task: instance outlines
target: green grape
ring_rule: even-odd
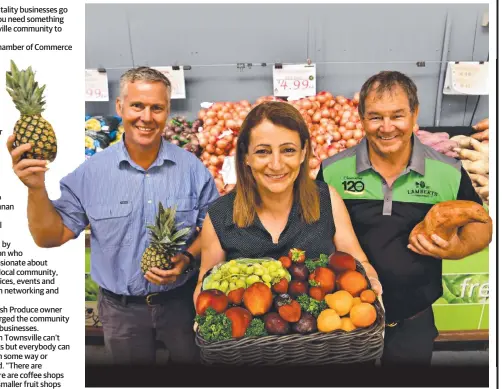
[[[286,275],[286,271],[284,269],[281,269],[277,270],[277,276],[282,278],[283,277]]]
[[[233,276],[230,278],[230,282],[234,282],[234,283],[240,278],[237,276]]]
[[[237,274],[241,271],[240,270],[238,266],[232,266],[229,268],[229,272],[232,274]]]
[[[278,270],[277,264],[274,262],[270,262],[269,266],[268,268],[270,272],[272,272]]]
[[[236,283],[232,282],[229,284],[229,290],[231,291],[235,289],[237,289]]]
[[[217,281],[221,280],[221,277],[222,279],[221,273],[217,272],[218,273],[214,273],[211,277],[213,281]]]
[[[266,285],[270,288],[271,288],[271,283],[269,282],[265,282]]]
[[[255,283],[260,281],[260,278],[256,275],[252,275],[248,277],[247,277],[246,281],[247,285],[251,285]]]
[[[263,268],[255,268],[254,270],[254,274],[260,276],[261,276],[265,273],[264,272]]]
[[[253,274],[254,270],[255,269],[251,266],[250,266],[246,268],[246,274],[250,275]]]
[[[270,266],[271,262],[269,261],[265,261],[261,263],[262,266],[266,268],[268,268]]]
[[[230,266],[232,266],[237,265],[237,261],[236,260],[232,260],[226,263]]]
[[[269,274],[273,279],[274,277],[274,279],[278,277],[278,273],[275,269],[274,271],[270,271]]]
[[[238,265],[241,273],[247,272],[246,271],[246,270],[248,266],[246,264],[242,264],[242,263]]]
[[[229,284],[227,281],[223,281],[223,283],[222,281],[219,287],[219,290],[223,291],[221,292],[226,292],[228,288]]]
[[[262,279],[265,283],[270,282],[272,281],[272,277],[270,275],[266,274],[265,273],[262,277]]]
[[[245,280],[239,279],[236,283],[237,288],[246,288],[246,284]]]
[[[218,289],[220,285],[220,282],[218,281],[213,281],[211,284],[211,288],[214,289]]]
[[[263,273],[265,274],[269,274],[269,272],[270,272],[268,268],[263,268]]]

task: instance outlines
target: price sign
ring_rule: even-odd
[[[274,67],[273,72],[274,92],[274,96],[289,97],[300,98],[308,96],[314,96],[316,93],[316,68],[315,64],[301,64],[297,65],[282,65],[281,69]]]
[[[489,90],[488,78],[489,73],[488,62],[483,63],[475,62],[449,62],[445,79],[445,83],[443,91],[444,94],[469,95],[489,95]]]
[[[167,67],[155,67],[155,69],[163,73],[169,80],[171,84],[171,99],[186,99],[185,83],[184,72],[182,65],[175,71],[171,65]]]
[[[107,72],[100,72],[96,69],[85,69],[85,101],[109,101],[108,81]]]

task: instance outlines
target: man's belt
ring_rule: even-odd
[[[405,321],[413,320],[413,319],[417,318],[429,309],[431,307],[427,307],[427,308],[408,318],[392,322],[388,323],[385,324],[386,327],[390,327],[391,328],[396,326],[402,322]]]
[[[169,299],[173,299],[173,295],[172,291],[161,292],[157,293],[152,293],[145,296],[136,296],[120,295],[103,288],[101,288],[102,293],[107,296],[122,303],[123,305],[127,305],[128,303],[143,304],[150,305],[148,306],[163,304]]]

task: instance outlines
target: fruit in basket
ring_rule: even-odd
[[[227,297],[230,303],[235,305],[239,305],[242,303],[243,297],[245,290],[245,288],[241,287],[242,288],[235,289],[229,292]]]
[[[273,301],[273,296],[270,287],[261,282],[257,282],[248,287],[245,291],[243,297],[244,306],[251,312],[253,316],[259,316],[264,314],[269,311],[272,305]]]
[[[294,280],[292,280],[289,284],[288,292],[291,296],[296,297],[302,294],[306,294],[308,290],[308,285],[306,281]]]
[[[325,300],[319,301],[310,297],[306,294],[303,294],[299,296],[298,295],[297,299],[303,311],[307,312],[311,314],[315,317],[319,317],[319,313],[328,308],[328,306]]]
[[[283,267],[287,269],[291,266],[292,262],[292,260],[287,256],[283,256],[279,258],[278,261],[280,261]]]
[[[341,320],[341,329],[347,332],[349,332],[356,329],[356,328],[349,317],[342,317]]]
[[[317,321],[315,317],[311,314],[306,312],[302,312],[300,318],[297,322],[292,324],[291,328],[292,328],[293,332],[302,334],[306,334],[313,333],[317,331]]]
[[[376,300],[376,295],[374,291],[370,289],[369,289],[362,291],[360,294],[360,298],[361,302],[372,303]]]
[[[309,271],[306,265],[302,263],[293,263],[288,269],[291,275],[293,280],[299,280],[303,281],[308,279],[309,275]]]
[[[274,304],[277,311],[282,318],[287,321],[292,323],[296,322],[300,319],[301,313],[301,307],[299,303],[293,299],[287,294],[282,294],[277,296],[274,300]]]
[[[353,303],[352,305],[354,306],[361,303],[362,302],[360,297],[354,297],[353,299]]]
[[[324,310],[320,314],[317,319],[317,327],[320,332],[331,332],[340,328],[341,328],[341,317],[337,314],[335,310],[329,308]]]
[[[368,327],[372,325],[375,321],[377,317],[377,313],[375,307],[371,304],[363,302],[354,306],[353,306],[350,312],[350,318],[353,324],[357,327]]]
[[[179,251],[179,247],[186,243],[184,239],[191,232],[189,227],[177,230],[181,224],[176,224],[176,207],[172,207],[164,208],[161,202],[159,202],[158,211],[154,225],[148,225],[147,227],[150,231],[150,243],[143,253],[140,265],[143,273],[146,273],[151,267],[156,267],[162,270],[168,270],[172,268],[171,258]]]
[[[41,114],[44,110],[45,103],[43,93],[46,85],[39,87],[35,79],[35,74],[30,66],[25,70],[19,71],[15,64],[11,59],[11,67],[10,71],[6,72],[6,88],[21,116],[15,124],[13,133],[15,136],[14,147],[29,143],[33,146],[29,151],[23,154],[22,158],[54,161],[57,154],[57,143],[56,136],[51,124],[43,118]]]
[[[195,322],[199,325],[197,330],[205,341],[212,342],[227,340],[232,339],[232,321],[223,313],[217,313],[213,308],[208,308],[205,315],[197,315],[195,318]]]
[[[352,307],[353,303],[353,296],[348,292],[344,290],[340,290],[332,294],[328,294],[325,296],[325,300],[329,307],[337,312],[339,316],[343,316],[347,315],[350,311]]]
[[[309,281],[313,281],[319,286],[320,286],[324,293],[331,293],[335,288],[336,277],[334,272],[328,268],[322,267],[317,267],[314,271],[309,277]]]
[[[362,291],[368,288],[368,284],[364,276],[360,273],[356,271],[348,270],[339,275],[337,279],[337,283],[339,288],[347,291],[354,297],[358,297]]]
[[[322,301],[325,297],[326,294],[324,292],[320,286],[311,286],[309,289],[309,296],[319,301]]]
[[[198,297],[196,303],[196,313],[199,315],[204,315],[204,314],[208,308],[212,308],[218,313],[222,313],[227,309],[229,301],[225,293],[219,290],[209,289],[201,292]]]
[[[285,320],[276,312],[268,312],[264,317],[265,329],[269,334],[278,335],[284,335],[290,332],[290,324]]]
[[[336,251],[329,256],[329,262],[328,266],[336,273],[345,271],[346,270],[351,270],[356,271],[356,262],[355,258],[351,255],[342,251]]]
[[[305,253],[306,252],[302,250],[297,248],[293,248],[289,250],[288,256],[292,261],[294,263],[304,263],[306,259]]]
[[[245,333],[245,337],[259,337],[268,335],[268,334],[265,328],[265,324],[263,320],[260,318],[253,318]]]
[[[289,284],[286,278],[282,278],[280,281],[272,285],[272,290],[276,293],[280,294],[285,293],[287,293]]]
[[[247,329],[250,324],[253,317],[250,312],[246,309],[241,307],[232,307],[225,311],[225,315],[231,320],[232,324],[232,338],[240,338],[244,336]]]

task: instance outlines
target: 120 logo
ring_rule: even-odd
[[[344,191],[352,192],[356,192],[356,193],[364,191],[365,187],[364,183],[361,181],[357,181],[349,180],[347,181],[343,181],[342,184],[344,188]]]

